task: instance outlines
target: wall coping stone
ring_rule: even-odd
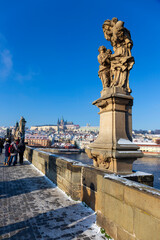
[[[27,148],[29,148],[38,152],[43,153],[50,156],[56,157],[57,159],[61,159],[71,163],[74,165],[79,166],[86,167],[90,167],[88,168],[92,167],[94,167],[86,164],[84,164],[78,161],[70,159],[70,158],[65,157],[58,155],[48,152],[40,150],[39,149],[27,146]]]
[[[146,192],[152,195],[157,195],[155,196],[160,197],[160,190],[154,188],[141,183],[135,182],[122,177],[123,176],[121,176],[114,174],[105,174],[104,177],[106,179],[114,180],[115,182],[119,182],[126,186],[135,188],[140,191]]]

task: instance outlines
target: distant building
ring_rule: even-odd
[[[143,142],[145,141],[141,142],[135,139],[132,141],[137,145],[138,145],[140,149],[144,154],[153,155],[160,155],[160,145],[153,142]]]
[[[38,125],[36,126],[31,126],[30,130],[46,131],[53,130],[57,131],[58,130],[58,126],[56,125]]]
[[[25,142],[29,143],[28,144],[28,146],[32,146],[43,147],[50,147],[51,145],[51,141],[47,136],[43,135],[33,134],[35,135],[27,134],[26,134],[25,138]]]
[[[144,154],[155,155],[160,155],[160,145],[157,144],[153,145],[149,144],[145,144],[141,143],[143,144],[137,144],[140,148],[140,149]]]
[[[58,129],[59,131],[72,130],[78,129],[81,127],[78,125],[73,124],[73,122],[64,121],[63,116],[59,122],[59,118],[57,123]]]
[[[89,146],[89,145],[92,141],[87,140],[84,140],[80,141],[76,141],[76,144],[79,149],[83,149],[83,150]]]
[[[54,129],[55,131],[59,131],[72,130],[78,129],[81,127],[78,125],[73,124],[73,122],[69,122],[64,120],[62,116],[61,120],[58,119],[57,124],[58,125],[43,125],[31,126],[30,130],[47,131]]]
[[[99,131],[99,126],[94,126],[86,125],[88,126],[83,126],[79,128],[79,131],[84,132],[94,132],[98,133]]]
[[[160,137],[159,139],[155,139],[155,143],[160,145]]]

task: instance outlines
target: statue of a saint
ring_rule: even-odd
[[[19,123],[19,131],[22,139],[24,139],[25,135],[25,126],[26,122],[24,118],[22,116]]]
[[[134,64],[134,59],[131,55],[131,51],[133,44],[129,30],[124,27],[124,22],[120,21],[119,22],[117,18],[112,18],[112,20],[106,20],[103,25],[103,29],[104,35],[107,40],[111,42],[111,44],[113,47],[114,52],[115,53],[110,56],[110,81],[111,81],[110,85],[107,86],[109,87],[113,87],[115,86],[120,87],[124,89],[128,92],[131,92],[131,89],[129,87],[129,73],[132,68]],[[102,77],[99,74],[100,78]]]
[[[14,138],[17,139],[24,139],[25,137],[25,126],[26,122],[24,118],[22,116],[19,123],[17,121],[16,124],[14,134]]]
[[[16,122],[14,134],[14,139],[18,139],[20,137],[19,130],[19,124],[20,123]]]

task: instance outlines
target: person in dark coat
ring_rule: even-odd
[[[2,153],[3,145],[4,142],[3,139],[0,139],[0,155]]]
[[[10,155],[9,150],[10,142],[9,144],[9,139],[7,138],[4,144],[5,154],[4,165],[7,165],[8,159]]]
[[[10,166],[12,162],[13,157],[14,158],[13,165],[14,167],[17,163],[17,161],[18,149],[16,144],[17,140],[16,138],[10,145],[9,150],[10,153],[10,157],[9,161],[8,166]]]
[[[25,149],[25,145],[24,140],[21,139],[19,144],[17,146],[19,154],[19,163],[22,164],[23,164],[23,157]]]

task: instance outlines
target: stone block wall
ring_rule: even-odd
[[[81,194],[81,167],[76,165],[73,165],[73,163],[60,158],[60,157],[51,154],[46,152],[41,151],[27,147],[25,151],[24,157],[30,161],[33,165],[43,173],[51,180],[61,189],[69,195],[75,200],[80,200]]]
[[[83,201],[94,210],[97,212],[97,224],[105,229],[108,234],[116,240],[147,240],[149,239],[160,240],[160,191],[152,188],[148,186],[131,181],[105,172],[94,167],[80,166],[76,164],[68,159],[62,158],[55,155],[31,149],[27,147],[25,153],[25,157],[31,162],[60,188],[74,199]]]
[[[82,200],[88,204],[91,208],[94,204],[94,209],[97,213],[97,224],[105,229],[107,233],[111,236],[116,240],[144,240],[153,239],[160,240],[160,214],[159,210],[160,206],[160,191],[154,189],[142,184],[137,183],[121,178],[111,175],[107,174],[103,174],[95,169],[90,169],[84,168],[82,172]]]

